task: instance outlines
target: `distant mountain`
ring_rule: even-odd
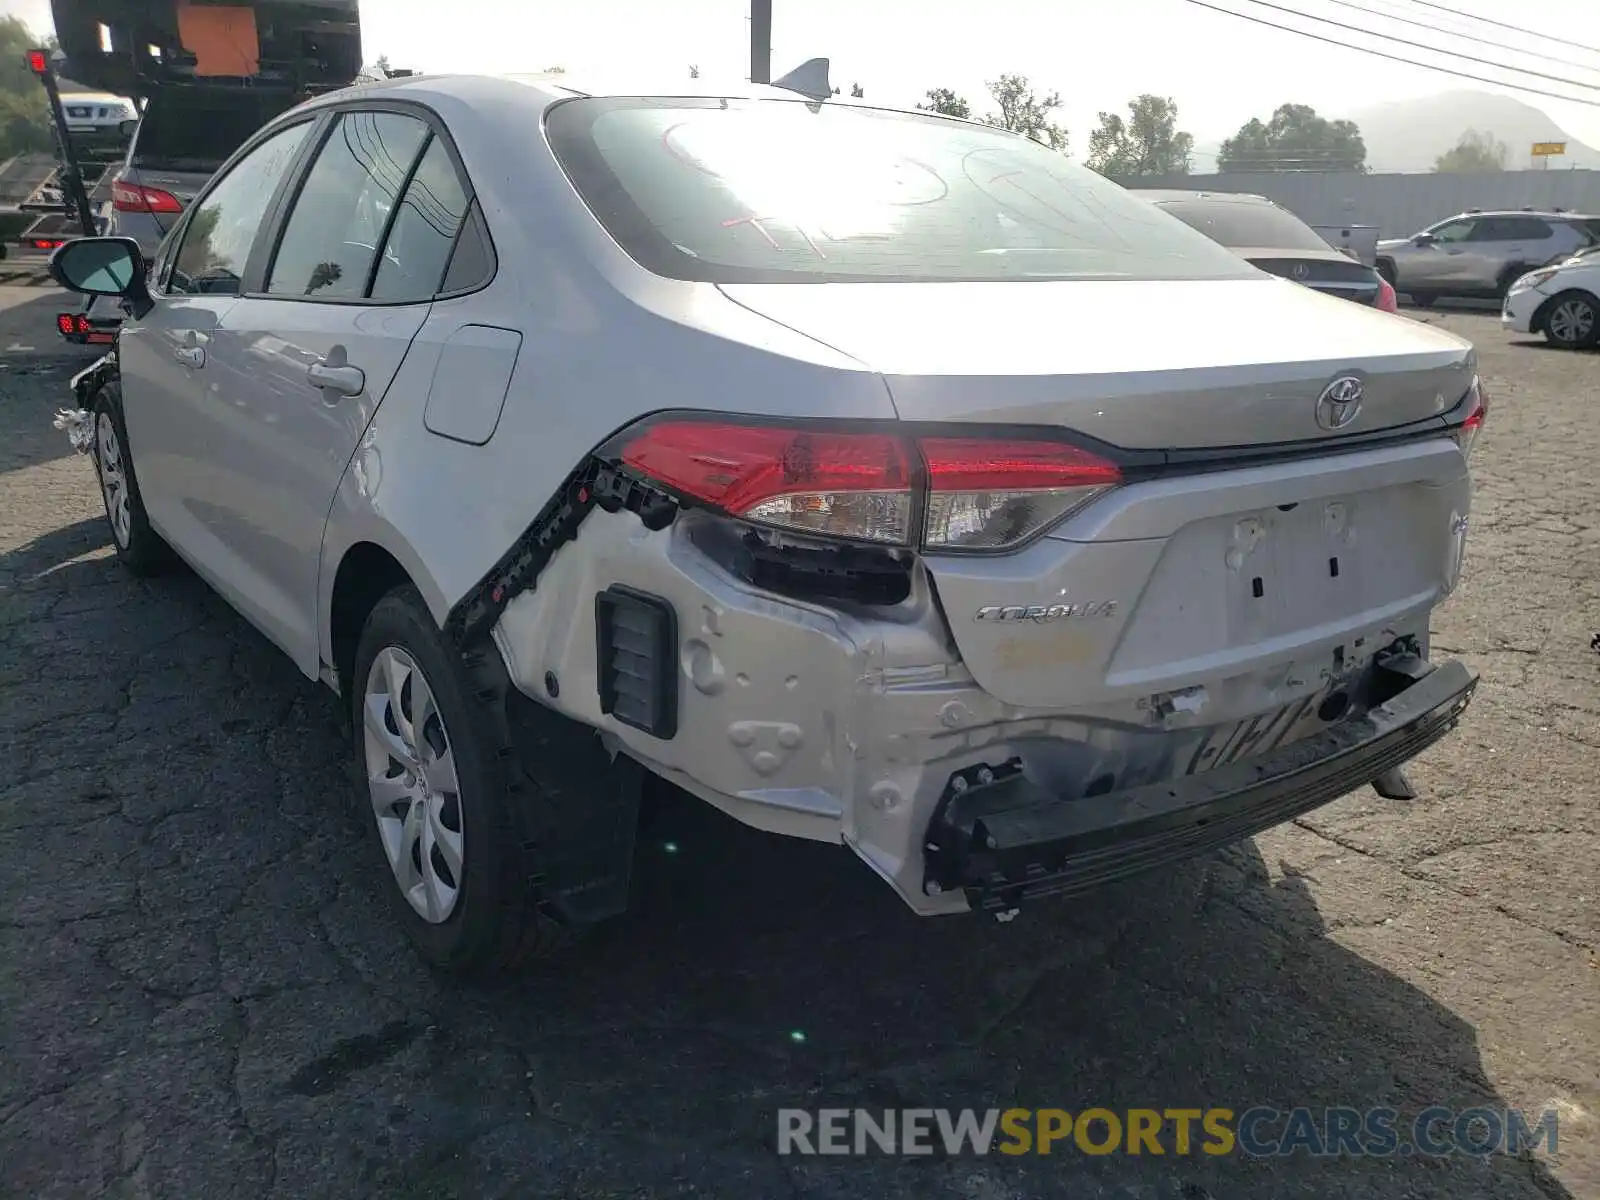
[[[1600,168],[1600,152],[1567,135],[1550,117],[1528,103],[1500,94],[1463,90],[1442,93],[1420,99],[1393,102],[1347,113],[1327,113],[1331,116],[1345,116],[1357,123],[1366,145],[1368,168],[1380,171],[1431,171],[1435,159],[1454,146],[1468,128],[1492,135],[1510,147],[1509,169],[1526,169],[1533,165],[1530,149],[1535,142],[1566,141],[1566,156],[1550,160],[1550,168]]]

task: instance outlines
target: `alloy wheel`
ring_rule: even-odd
[[[435,696],[417,662],[401,648],[387,646],[375,656],[367,678],[363,702],[365,759],[371,802],[383,848],[401,892],[421,918],[433,924],[445,922],[457,907],[464,876],[464,832],[456,766],[451,744]]]
[[[102,488],[105,508],[119,547],[126,550],[131,542],[132,528],[130,499],[119,438],[109,412],[102,410],[97,414],[95,463]]]
[[[1579,298],[1573,298],[1562,302],[1552,309],[1547,319],[1547,325],[1553,337],[1562,343],[1573,344],[1579,343],[1591,335],[1595,329],[1596,313],[1592,304]]]

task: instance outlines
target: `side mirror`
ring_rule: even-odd
[[[1419,247],[1424,247],[1435,244],[1437,239],[1433,234],[1427,233],[1418,233],[1413,240],[1414,244]]]
[[[58,284],[71,291],[89,295],[121,296],[140,306],[148,301],[146,282],[148,266],[135,240],[122,237],[84,237],[67,242],[54,251],[49,261],[49,273]]]
[[[119,123],[119,132],[122,137],[131,139],[137,131],[139,121],[136,119],[127,119]]]

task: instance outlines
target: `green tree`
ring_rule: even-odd
[[[1267,123],[1252,119],[1222,145],[1218,159],[1221,172],[1272,171],[1365,171],[1366,148],[1357,125],[1347,120],[1330,121],[1317,115],[1309,105],[1286,104],[1279,107]]]
[[[1455,146],[1435,160],[1434,171],[1442,173],[1467,173],[1501,171],[1507,169],[1510,157],[1510,147],[1489,134],[1469,129],[1463,133]]]
[[[1068,132],[1050,120],[1051,114],[1062,106],[1059,94],[1053,92],[1042,98],[1035,93],[1026,77],[1019,74],[1003,74],[997,79],[986,84],[999,112],[983,117],[986,124],[1022,134],[1053,149],[1065,152],[1068,147]]]
[[[1189,173],[1193,146],[1193,135],[1177,130],[1178,111],[1174,100],[1150,94],[1143,94],[1128,104],[1129,118],[1125,121],[1119,114],[1103,112],[1099,114],[1100,126],[1090,134],[1087,166],[1110,176],[1129,177],[1156,175],[1183,175]]]
[[[386,77],[391,69],[391,64],[387,55],[380,55],[375,61],[374,66],[376,70]]]
[[[933,88],[924,93],[928,103],[919,103],[916,107],[921,110],[933,112],[960,119],[971,119],[972,113],[969,103],[950,89],[942,88]]]
[[[48,153],[53,145],[46,97],[43,87],[27,67],[26,50],[37,47],[54,48],[54,38],[37,39],[26,24],[13,15],[0,18],[0,161],[21,153]]]
[[[37,96],[0,92],[0,161],[22,154],[51,152],[53,144],[46,98],[41,87]]]
[[[697,65],[691,64],[689,67],[689,77],[692,79],[698,79],[700,76],[700,69]]]

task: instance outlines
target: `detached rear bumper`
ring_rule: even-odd
[[[1247,838],[1325,804],[1410,760],[1453,728],[1470,701],[1479,679],[1461,663],[1451,662],[1422,674],[1387,702],[1265,756],[1165,783],[1090,798],[1062,799],[1027,780],[1017,759],[997,767],[975,767],[953,774],[930,823],[925,848],[925,891],[944,894],[960,888],[973,909],[1002,911],[1032,897],[1079,892]]]

